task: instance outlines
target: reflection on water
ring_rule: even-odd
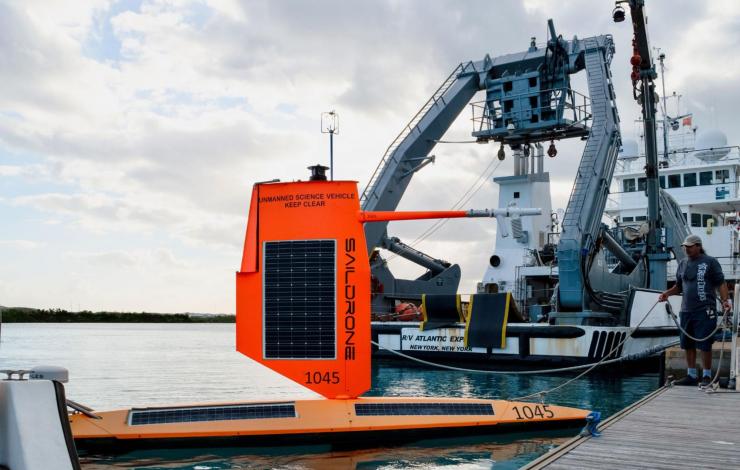
[[[258,365],[235,351],[233,324],[4,324],[0,346],[0,369],[24,368],[40,364],[59,365],[70,369],[70,383],[66,385],[68,397],[101,410],[133,406],[201,402],[218,402],[254,399],[291,399],[316,397],[312,392]],[[118,456],[84,457],[83,469],[186,469],[190,470],[279,468],[284,469],[360,469],[443,468],[448,469],[517,468],[567,439],[563,433],[546,433],[430,440],[397,447],[346,451],[335,451],[317,446],[271,449],[242,448],[136,452]],[[503,398],[520,396],[554,387],[569,377],[561,375],[546,376],[487,375],[412,367],[400,361],[384,361],[373,366],[373,388],[367,395]],[[598,410],[604,415],[612,414],[655,389],[657,382],[656,374],[643,374],[634,376],[601,373],[584,378],[547,396],[546,401],[554,404]]]
[[[383,361],[373,367],[373,387],[368,395],[477,397],[494,399],[499,398],[505,399],[518,397],[538,391],[551,389],[573,376],[567,375],[494,375],[410,367],[399,361]],[[657,387],[657,374],[645,374],[633,375],[611,372],[596,372],[565,387],[548,394],[547,402],[560,405],[597,410],[608,415],[639,399]]]
[[[353,469],[363,470],[372,469],[394,469],[425,468],[463,469],[517,468],[535,458],[543,452],[560,444],[569,438],[556,433],[545,439],[520,434],[513,436],[507,441],[490,442],[490,438],[482,437],[459,439],[444,439],[423,441],[412,446],[392,447],[346,451],[333,451],[315,446],[268,452],[264,450],[250,453],[248,449],[211,449],[207,451],[190,450],[134,452],[121,457],[102,459],[83,459],[83,469],[108,469],[112,467],[143,469],[260,469],[269,468],[298,470]]]

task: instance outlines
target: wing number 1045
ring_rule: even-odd
[[[535,405],[533,406],[524,405],[520,406],[514,406],[513,409],[516,414],[518,420],[528,419],[532,419],[536,417],[543,418],[552,418],[555,416],[554,412],[550,410],[549,405]]]

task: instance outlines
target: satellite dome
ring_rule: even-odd
[[[713,161],[720,160],[728,154],[730,150],[727,146],[727,136],[721,131],[717,129],[708,129],[708,130],[698,133],[695,143],[695,156],[700,159],[706,161]]]
[[[622,147],[620,148],[618,157],[623,159],[636,158],[639,156],[638,145],[637,141],[633,139],[623,139],[622,143]]]

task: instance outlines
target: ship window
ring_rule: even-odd
[[[710,214],[702,214],[702,225],[703,227],[707,227],[708,225],[708,221],[711,220],[715,220],[713,216]],[[716,225],[716,220],[715,223]]]
[[[718,182],[725,183],[726,183],[729,178],[729,170],[725,169],[723,170],[716,170],[715,174],[715,178]]]
[[[635,179],[626,179],[624,180],[623,181],[623,192],[632,192],[636,191],[635,183]]]
[[[644,177],[640,178],[638,178],[637,183],[637,190],[640,191],[645,191],[646,189],[646,178]]]
[[[702,185],[711,185],[712,183],[712,172],[710,171],[699,172],[699,184]]]
[[[701,214],[693,213],[691,215],[691,226],[694,227],[701,227]]]
[[[668,175],[668,188],[676,188],[681,187],[681,175],[679,174],[671,174],[673,175]]]
[[[647,219],[647,217],[645,216],[636,216],[635,219],[635,221],[646,221]]]
[[[666,189],[666,180],[664,175],[660,175],[662,176],[659,176],[659,182],[660,188]]]
[[[622,218],[623,222],[632,222],[634,221],[634,217],[630,216],[626,216]]]
[[[684,175],[684,187],[692,187],[697,185],[696,174],[697,173],[687,173],[685,174]]]

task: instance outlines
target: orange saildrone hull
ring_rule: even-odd
[[[79,449],[98,449],[161,448],[191,446],[262,446],[312,444],[342,444],[352,446],[366,446],[370,443],[395,443],[430,437],[448,437],[464,435],[579,427],[585,424],[588,411],[564,407],[512,401],[451,398],[360,398],[345,400],[320,399],[272,402],[257,402],[145,408],[99,412],[99,420],[79,414],[70,417],[74,438]]]

